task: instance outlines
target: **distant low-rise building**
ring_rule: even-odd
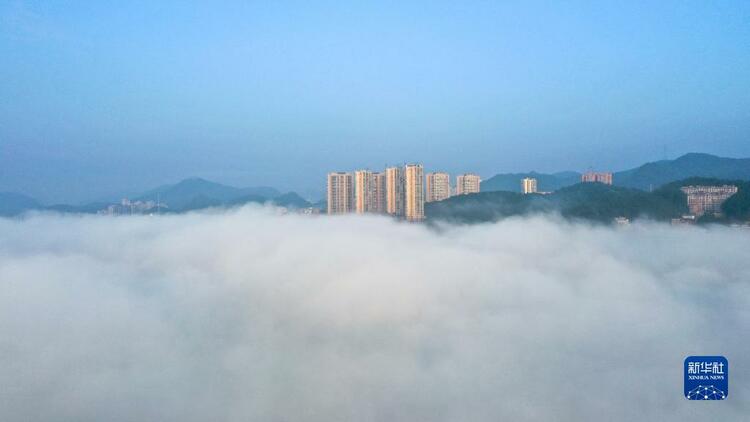
[[[630,223],[630,219],[626,217],[622,216],[618,217],[615,217],[614,219],[614,223],[618,225],[629,225]]]
[[[676,225],[692,225],[696,223],[696,216],[694,215],[684,215],[679,218],[675,218],[671,219],[671,225],[675,226]]]
[[[691,214],[699,217],[707,213],[714,214],[719,214],[721,211],[721,205],[730,197],[735,194],[738,190],[737,186],[731,185],[723,185],[721,186],[685,186],[680,189],[687,195],[687,204]]]
[[[123,198],[119,204],[112,204],[103,209],[96,212],[101,215],[125,215],[148,214],[159,213],[162,209],[166,209],[167,205],[163,203],[158,203],[152,200],[142,201],[138,200],[132,201],[127,198]]]
[[[533,178],[524,178],[521,182],[522,193],[525,194],[537,193],[537,179]]]
[[[594,182],[603,183],[608,185],[612,185],[613,181],[612,173],[608,172],[587,172],[581,175],[581,181],[584,183],[590,183]]]

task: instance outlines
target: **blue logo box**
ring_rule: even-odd
[[[684,391],[685,397],[689,400],[724,400],[728,395],[728,375],[729,371],[728,362],[726,358],[722,356],[688,356],[684,362]]]

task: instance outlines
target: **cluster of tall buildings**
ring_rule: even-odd
[[[327,187],[327,204],[328,214],[361,213],[376,213],[387,214],[413,221],[420,221],[424,219],[424,202],[441,201],[455,194],[479,193],[481,180],[479,176],[474,174],[457,175],[455,191],[451,187],[449,173],[437,172],[425,174],[422,164],[405,164],[407,165],[386,168],[384,172],[375,172],[368,170],[358,170],[352,173],[346,172],[333,172],[328,174]]]
[[[455,185],[451,186],[450,174],[443,172],[433,172],[425,174],[421,164],[407,164],[403,166],[389,167],[382,172],[375,172],[368,170],[358,170],[352,173],[346,172],[333,172],[328,174],[327,209],[328,214],[361,213],[372,213],[387,214],[413,221],[421,221],[425,218],[424,207],[425,202],[442,201],[452,196],[480,192],[481,178],[475,174],[464,174],[456,176]],[[706,214],[720,215],[722,204],[730,197],[738,192],[738,187],[730,185],[720,186],[685,186],[680,189],[686,194],[690,214],[673,220],[671,224],[694,224],[698,218]],[[593,172],[589,171],[581,175],[581,183],[600,183],[612,185],[613,181],[612,172]],[[521,193],[526,194],[547,194],[552,192],[539,192],[537,178],[527,177],[521,180]],[[619,217],[614,220],[618,224],[628,224],[630,219]],[[119,208],[109,212],[122,212]]]

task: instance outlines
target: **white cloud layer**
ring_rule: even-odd
[[[608,420],[744,420],[750,412],[750,232],[737,228],[688,229],[642,223],[624,228],[591,227],[542,218],[506,220],[496,224],[433,230],[421,225],[398,224],[385,218],[279,216],[267,209],[247,208],[226,213],[124,218],[39,215],[20,220],[0,220],[0,421],[393,421]],[[723,402],[688,402],[682,395],[682,361],[692,354],[724,354],[730,363],[729,398]]]

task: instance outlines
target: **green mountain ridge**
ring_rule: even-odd
[[[704,153],[689,153],[672,160],[663,160],[647,163],[632,169],[613,173],[613,185],[632,188],[643,190],[652,190],[668,183],[692,177],[700,177],[733,180],[750,180],[750,158],[726,158]],[[569,171],[550,174],[540,173],[532,171],[525,173],[508,173],[496,175],[482,182],[481,186],[482,192],[499,191],[521,192],[521,180],[526,177],[536,177],[539,191],[553,191],[580,183],[581,173]]]

